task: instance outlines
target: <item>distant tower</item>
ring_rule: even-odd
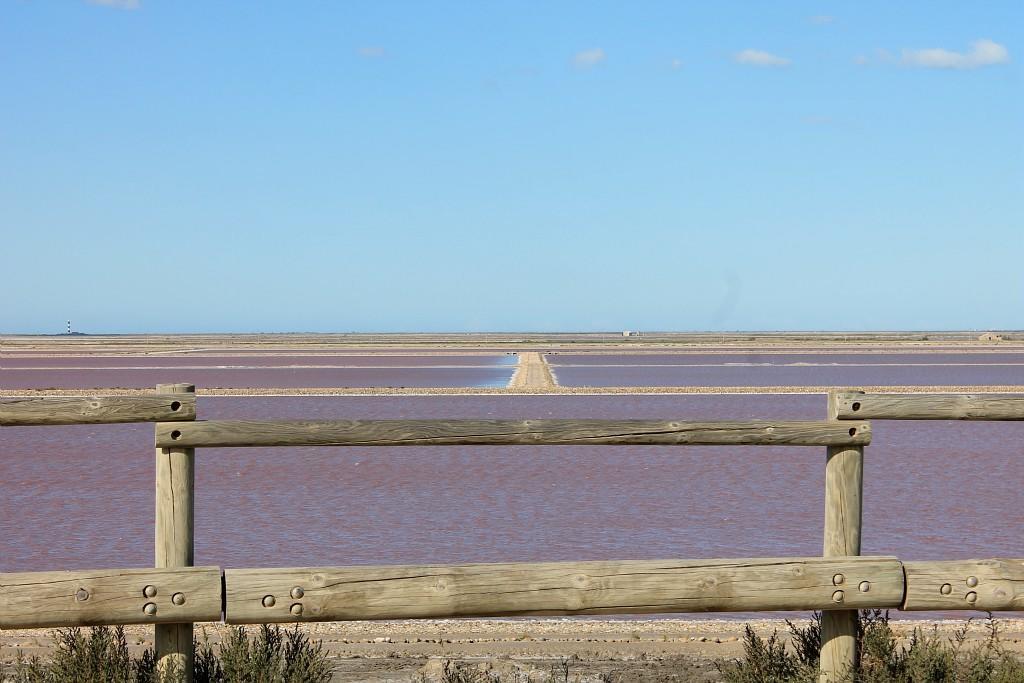
[[[72,333],[71,322],[69,319],[67,322],[67,334],[69,335]]]

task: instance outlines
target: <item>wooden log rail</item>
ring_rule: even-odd
[[[196,415],[196,404],[195,395],[165,394],[148,394],[137,396],[49,397],[36,397],[0,400],[0,426],[32,426],[145,422],[184,421],[194,420]]]
[[[713,560],[645,560],[449,565],[234,569],[212,567],[161,569],[118,569],[0,574],[0,628],[72,627],[111,624],[176,624],[223,621],[230,624],[500,616],[628,614],[821,610],[830,615],[858,609],[1018,611],[1024,609],[1024,558],[904,563],[891,557],[717,559]]]
[[[985,560],[946,561],[929,562],[917,561],[904,563],[906,579],[906,591],[901,609],[909,611],[932,610],[964,610],[1009,611],[1024,610],[1024,559],[989,559]]]
[[[571,562],[555,563],[475,564],[456,566],[403,566],[225,570],[226,616],[228,623],[436,618],[493,616],[627,614],[835,609],[840,608],[899,607],[905,591],[902,564],[895,558],[850,557],[834,559],[812,558]]]
[[[839,392],[834,394],[836,409],[836,418],[840,420],[887,419],[910,420],[966,420],[989,421],[1015,421],[1024,420],[1024,395],[949,394],[871,394],[860,392]]]
[[[222,593],[221,569],[215,567],[172,569],[112,569],[81,571],[64,571],[0,574],[0,628],[4,629],[208,621],[219,621],[221,617]]]
[[[791,421],[699,422],[648,420],[543,420],[375,420],[285,421],[229,420],[191,422],[187,424],[161,423],[156,424],[156,446],[162,448],[308,446],[560,445],[772,445],[819,446],[865,445],[871,442],[870,423],[843,423],[820,421]]]

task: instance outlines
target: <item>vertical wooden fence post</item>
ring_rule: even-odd
[[[194,448],[156,448],[155,568],[185,567],[194,565]],[[193,624],[161,624],[155,626],[155,647],[158,670],[178,672],[186,683],[193,681]],[[162,384],[156,386],[157,393],[195,393],[195,386],[190,384]]]
[[[827,450],[825,485],[824,557],[860,555],[861,539],[863,471],[863,446],[829,446]],[[856,610],[823,611],[821,627],[820,681],[829,683],[846,679],[856,665],[858,616]],[[858,586],[848,584],[846,578],[838,574],[833,579],[835,589],[833,600],[840,605],[848,591],[858,590]],[[836,392],[832,391],[828,397],[828,419],[837,420]]]

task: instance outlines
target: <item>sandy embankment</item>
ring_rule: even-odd
[[[507,389],[531,392],[554,392],[559,389],[543,354],[536,352],[520,352],[518,356],[518,365],[508,385]]]

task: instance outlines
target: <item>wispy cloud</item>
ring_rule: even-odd
[[[684,65],[683,60],[676,58],[670,59],[670,68],[674,70],[681,69]]]
[[[591,68],[605,61],[606,59],[606,54],[604,50],[600,48],[595,48],[577,52],[573,58],[573,64],[578,68]]]
[[[971,69],[1010,62],[1009,52],[1005,46],[988,39],[982,39],[971,43],[970,49],[965,52],[958,52],[940,48],[916,49],[903,49],[900,62],[905,65],[926,68],[951,69]]]
[[[358,48],[357,53],[362,57],[368,59],[377,59],[385,57],[387,54],[386,50],[382,47],[376,46],[367,46]]]
[[[134,10],[139,9],[141,5],[139,0],[87,0],[91,4],[125,10]]]
[[[768,52],[754,49],[746,49],[735,54],[734,59],[735,63],[761,67],[783,67],[792,64],[791,60]]]
[[[823,25],[834,23],[836,19],[836,17],[829,15],[817,15],[809,17],[809,21],[814,24]]]

